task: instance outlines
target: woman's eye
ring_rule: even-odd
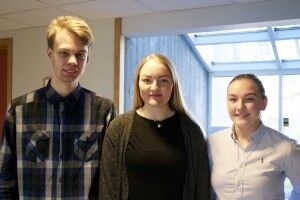
[[[147,84],[150,84],[151,82],[151,80],[149,79],[142,79],[143,82]]]
[[[250,101],[254,101],[256,99],[254,98],[248,98],[245,100]]]
[[[232,102],[236,102],[238,100],[234,98],[229,98],[228,101]]]
[[[167,84],[171,83],[171,80],[167,78],[162,78],[164,79],[161,79],[160,78],[159,83],[163,84]]]

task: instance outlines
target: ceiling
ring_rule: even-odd
[[[108,18],[124,17],[151,14],[174,11],[216,6],[222,6],[262,1],[271,1],[269,0],[0,0],[0,32],[3,31],[43,26],[48,24],[50,20],[60,15],[76,15],[88,20],[92,20]]]

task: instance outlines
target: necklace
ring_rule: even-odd
[[[140,115],[142,116],[155,122],[155,123],[157,127],[157,128],[161,128],[162,126],[162,121],[152,119],[156,117],[152,117],[150,116],[154,116],[149,113],[149,111],[144,107],[143,107],[139,109],[138,113],[142,114]],[[173,115],[174,113],[175,112],[171,110],[168,114],[164,115],[166,116],[161,118],[165,119]]]
[[[162,127],[161,121],[158,121],[154,120],[154,121],[159,129],[160,128]]]

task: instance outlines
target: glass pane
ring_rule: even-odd
[[[276,41],[276,45],[278,50],[279,58],[281,59],[292,60],[296,59],[300,59],[300,40],[298,39],[293,39],[289,40],[280,40]]]
[[[261,111],[261,118],[264,124],[276,130],[279,130],[279,124],[278,126],[279,118],[278,120],[279,110],[279,77],[275,75],[271,76],[258,76],[258,77],[262,82],[265,89],[265,93],[266,93],[268,99],[268,103],[266,108],[265,111]]]
[[[285,75],[283,79],[283,118],[285,118],[285,122],[283,128],[283,132],[288,136],[296,140],[300,143],[300,125],[299,121],[300,117],[300,86],[299,88],[300,82],[300,75]]]
[[[235,33],[245,33],[254,32],[263,31],[267,31],[267,27],[263,27],[259,28],[253,28],[237,29],[228,30],[218,31],[203,32],[195,33],[190,33],[192,34],[196,34],[200,36],[204,36],[217,35],[221,35]]]
[[[275,59],[273,52],[272,47],[270,42],[245,42],[243,43],[218,44],[214,45],[197,45],[196,47],[199,52],[207,63],[216,62],[236,62],[259,61],[266,61]]]
[[[211,116],[212,116],[211,121],[211,126],[223,126],[227,127],[231,126],[232,122],[228,116],[227,110],[226,99],[227,87],[232,78],[233,77],[212,77],[212,100],[211,111],[212,109]],[[278,116],[279,112],[278,109],[279,103],[278,98],[279,92],[279,87],[273,87],[278,86],[279,82],[278,76],[258,76],[262,82],[264,86],[266,94],[268,97],[268,104],[266,110],[262,112],[262,119],[264,124],[274,129],[278,130]]]
[[[227,113],[226,97],[227,95],[227,87],[232,78],[233,77],[213,77],[212,80],[212,103],[211,107],[212,111],[211,116],[212,116],[211,121],[211,126],[218,126],[227,127],[231,126],[231,121]]]

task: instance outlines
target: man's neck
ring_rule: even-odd
[[[77,87],[78,83],[79,82],[75,83],[70,83],[60,82],[53,80],[51,80],[51,85],[54,90],[61,96],[64,97],[68,95],[72,92],[73,92],[76,87]]]

